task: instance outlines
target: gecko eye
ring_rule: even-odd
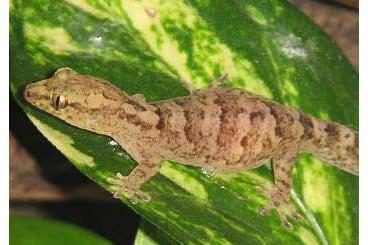
[[[68,102],[68,101],[65,95],[58,93],[52,93],[50,97],[51,101],[51,103],[55,108],[56,110],[63,109],[67,106]]]

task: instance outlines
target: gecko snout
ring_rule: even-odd
[[[23,92],[24,97],[29,103],[33,103],[35,101],[39,94],[36,90],[37,90],[35,86],[32,84],[28,84],[25,88]]]
[[[27,85],[24,90],[23,92],[24,96],[26,99],[27,100],[31,97],[32,97],[31,85]]]

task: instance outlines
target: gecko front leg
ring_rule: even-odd
[[[274,175],[275,185],[273,189],[266,191],[262,191],[269,196],[270,200],[268,204],[261,210],[260,214],[263,215],[267,214],[271,209],[275,209],[280,217],[280,218],[283,223],[287,228],[292,229],[292,224],[287,220],[286,214],[289,213],[297,220],[301,220],[301,217],[290,204],[289,202],[292,184],[292,177],[291,175],[293,166],[296,160],[298,155],[298,151],[290,151],[286,153],[272,158],[273,164],[273,171]]]
[[[147,161],[139,163],[128,176],[124,176],[117,172],[117,178],[108,178],[107,181],[111,184],[113,184],[116,190],[113,196],[117,198],[125,194],[130,200],[134,203],[138,202],[138,199],[146,202],[150,201],[150,195],[147,193],[141,190],[141,186],[146,182],[152,177],[157,174],[160,169],[159,163],[155,163]]]

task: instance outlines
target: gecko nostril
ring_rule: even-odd
[[[24,92],[24,96],[27,98],[32,96],[31,88],[32,88],[31,84],[29,84],[25,87]]]

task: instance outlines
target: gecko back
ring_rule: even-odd
[[[168,139],[172,156],[178,158],[182,161],[191,160],[191,165],[196,165],[195,162],[201,162],[201,166],[211,164],[211,168],[220,172],[228,172],[256,167],[263,163],[266,159],[285,154],[289,151],[297,153],[308,152],[327,162],[356,175],[358,174],[358,134],[351,129],[335,123],[322,121],[291,108],[239,89],[210,88],[195,91],[191,96],[175,98],[170,100],[154,103],[161,119],[159,125],[162,136]]]

